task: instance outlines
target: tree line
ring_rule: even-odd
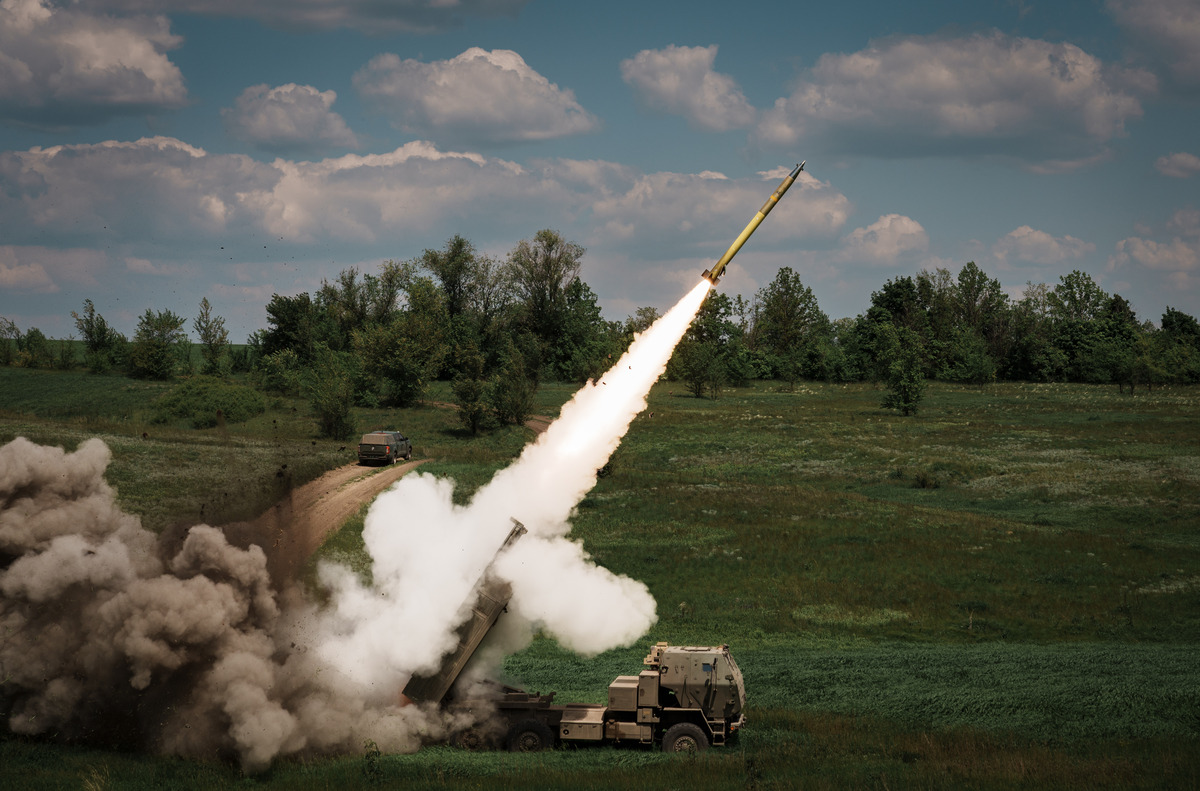
[[[266,307],[267,324],[236,349],[206,297],[191,324],[201,348],[197,365],[184,319],[170,311],[145,311],[131,340],[108,325],[89,299],[73,316],[89,370],[160,379],[195,373],[227,378],[243,372],[259,389],[310,398],[323,434],[348,436],[351,406],[406,407],[421,399],[432,380],[449,381],[465,427],[476,433],[500,422],[523,422],[540,381],[582,381],[599,376],[659,314],[645,306],[623,321],[605,321],[593,290],[579,277],[584,248],[548,229],[518,243],[502,261],[482,254],[460,234],[408,261],[385,261],[374,275],[347,268],[313,294],[273,295]],[[1200,381],[1200,326],[1195,318],[1168,306],[1158,326],[1139,319],[1123,296],[1106,293],[1088,274],[1073,270],[1053,286],[1029,283],[1017,300],[971,261],[955,275],[942,268],[890,279],[871,295],[870,308],[856,317],[830,320],[796,272],[785,266],[749,299],[712,291],[669,363],[667,374],[698,396],[717,397],[723,388],[756,379],[777,380],[792,388],[800,380],[867,381],[887,384],[884,406],[915,413],[928,379],[983,385],[997,380],[1058,381],[1116,384],[1120,389]],[[0,363],[42,367],[75,365],[74,345],[50,341],[34,327],[23,333],[0,317]]]

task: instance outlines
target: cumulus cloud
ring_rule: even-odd
[[[690,47],[673,45],[661,50],[643,50],[634,57],[621,62],[620,69],[624,81],[632,87],[640,104],[651,111],[682,116],[695,128],[711,131],[723,131],[751,125],[755,118],[755,111],[734,79],[712,70],[718,47]]]
[[[42,293],[58,293],[64,286],[93,286],[97,284],[97,275],[102,275],[108,269],[108,256],[101,251],[83,248],[70,248],[62,249],[35,245],[27,246],[0,245],[0,288],[11,293],[37,294]]]
[[[6,231],[13,240],[25,234],[35,237],[49,227],[61,238],[142,238],[148,233],[180,239],[193,239],[232,229],[245,217],[244,205],[251,195],[271,188],[281,175],[273,168],[240,155],[210,155],[203,150],[170,137],[149,137],[130,142],[110,141],[94,144],[66,145],[0,153],[0,214],[11,220]]]
[[[404,32],[430,33],[459,27],[470,18],[515,17],[530,0],[389,0],[383,3],[376,0],[256,0],[250,3],[239,0],[151,0],[90,0],[90,4],[101,9],[125,12],[140,12],[160,10],[200,15],[255,19],[271,27],[287,30],[322,30],[349,28],[376,35]]]
[[[58,286],[52,279],[42,263],[36,261],[28,263],[21,262],[16,254],[17,248],[6,246],[0,248],[0,288],[10,292],[50,293],[58,291]]]
[[[837,257],[847,261],[861,261],[883,265],[892,265],[907,256],[927,252],[929,244],[928,234],[920,223],[906,216],[895,214],[882,215],[876,222],[863,228],[857,228],[844,238]]]
[[[589,132],[599,127],[599,120],[582,107],[569,89],[562,89],[528,66],[518,53],[508,50],[485,50],[472,47],[453,59],[427,63],[387,53],[375,57],[353,77],[354,85],[366,103],[393,119],[396,128],[440,139],[484,145],[493,145],[547,140]]]
[[[182,38],[170,34],[168,20],[162,16],[111,17],[80,10],[78,6],[59,7],[40,0],[0,0],[0,119],[44,128],[59,128],[100,122],[119,115],[142,114],[181,107],[187,99],[182,73],[163,53],[180,45]]]
[[[1003,265],[1011,260],[1017,260],[1049,265],[1071,260],[1077,260],[1095,251],[1095,245],[1069,235],[1055,237],[1048,233],[1025,225],[1011,231],[995,243],[992,248],[992,253]]]
[[[1094,157],[1114,138],[1123,135],[1126,121],[1142,116],[1138,93],[1150,89],[1144,75],[1112,69],[1075,45],[1012,37],[997,33],[958,38],[906,37],[886,40],[853,54],[824,54],[790,93],[762,115],[754,136],[761,145],[789,146],[815,136],[844,151],[905,156],[952,153],[1012,155],[1033,162]]]
[[[731,179],[715,173],[685,174],[666,172],[630,174],[628,180],[607,189],[594,200],[591,208],[597,233],[611,243],[622,239],[637,241],[656,235],[669,234],[675,243],[679,236],[690,237],[700,245],[727,243],[733,239],[772,188],[781,175],[773,171],[754,178]],[[852,208],[846,196],[806,172],[802,172],[786,197],[772,213],[771,218],[754,236],[759,243],[834,233],[844,224]]]
[[[350,154],[307,162],[279,158],[266,164],[241,155],[210,152],[168,137],[0,152],[0,216],[6,216],[6,244],[33,246],[52,232],[64,243],[114,250],[113,263],[100,251],[92,272],[164,272],[168,266],[203,262],[194,252],[209,249],[211,264],[253,264],[227,280],[249,295],[316,287],[322,273],[286,266],[275,256],[276,244],[287,245],[304,260],[306,246],[337,243],[345,261],[373,261],[390,254],[397,241],[453,233],[470,217],[477,237],[492,233],[506,248],[536,227],[557,227],[613,260],[622,256],[640,274],[664,268],[694,276],[729,244],[782,177],[779,171],[732,178],[719,173],[642,172],[621,164],[595,160],[534,160],[526,165],[479,153],[445,150],[419,140],[382,154]],[[815,239],[833,240],[854,210],[846,195],[804,171],[756,236],[742,260],[763,263],[770,250],[797,248]],[[666,276],[646,285],[641,300],[676,299],[679,283]],[[588,280],[601,289],[616,273],[589,270]],[[255,237],[271,244],[271,250],[244,241]],[[30,253],[19,253],[19,265],[35,263]],[[46,273],[60,283],[58,271],[46,264]],[[247,295],[259,307],[267,300]]]
[[[323,92],[311,86],[290,83],[275,87],[262,84],[246,88],[235,102],[234,107],[221,109],[228,133],[263,149],[280,152],[314,150],[328,146],[357,148],[358,140],[340,115],[330,110],[337,97],[333,90]]]
[[[1168,76],[1168,82],[1185,90],[1200,90],[1200,6],[1192,0],[1108,0],[1107,7],[1118,23],[1130,33],[1139,46],[1139,54],[1157,67]]]
[[[1116,243],[1114,251],[1108,262],[1108,270],[1112,272],[1124,269],[1142,270],[1139,274],[1144,277],[1152,273],[1165,278],[1171,292],[1164,293],[1164,302],[1177,301],[1180,291],[1189,291],[1194,288],[1200,268],[1200,210],[1185,209],[1176,212],[1166,224],[1164,231],[1157,239],[1140,236],[1123,239]],[[1154,232],[1150,229],[1145,229],[1148,235]]]
[[[1188,178],[1200,171],[1200,157],[1190,153],[1178,152],[1158,158],[1155,163],[1156,169],[1164,175],[1175,178]]]

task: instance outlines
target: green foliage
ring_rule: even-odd
[[[464,427],[474,435],[489,427],[492,421],[492,412],[487,400],[488,384],[484,378],[483,369],[483,359],[476,349],[468,349],[461,355],[460,374],[453,382],[452,389],[458,409],[459,417]]]
[[[260,393],[252,388],[227,382],[215,377],[198,376],[181,383],[158,401],[155,422],[163,423],[171,419],[187,419],[193,428],[208,428],[245,421],[264,412],[266,408],[266,401]]]
[[[443,360],[449,351],[444,338],[444,304],[434,284],[426,278],[418,278],[409,285],[409,309],[396,315],[386,324],[373,325],[354,333],[354,350],[361,363],[364,376],[380,382],[384,404],[405,407],[411,406],[419,400],[442,366]]]
[[[185,351],[190,355],[190,348],[186,348],[186,335],[182,329],[186,320],[169,310],[155,312],[148,308],[140,319],[130,350],[129,361],[131,375],[137,378],[164,380],[174,377]]]
[[[314,351],[313,365],[306,373],[305,390],[317,422],[319,436],[342,440],[348,439],[356,432],[356,423],[351,412],[355,393],[354,383],[357,373],[357,360],[350,354],[331,350],[323,344],[318,344]]]
[[[80,333],[85,347],[85,364],[93,373],[104,373],[115,367],[120,367],[126,363],[128,352],[126,338],[109,325],[104,318],[96,312],[94,304],[90,299],[85,299],[82,315],[72,310],[71,314]]]
[[[506,265],[506,273],[522,313],[522,320],[545,346],[553,344],[563,330],[567,308],[567,289],[579,274],[584,247],[565,239],[556,231],[545,229],[536,233],[532,239],[520,241],[510,253]]]
[[[206,297],[201,300],[199,313],[193,323],[193,328],[200,340],[202,356],[204,360],[203,373],[221,376],[228,375],[231,365],[224,359],[230,345],[227,331],[222,317],[212,315],[212,307]]]
[[[773,363],[771,377],[781,379],[793,387],[801,377],[824,378],[827,373],[823,358],[830,350],[827,341],[832,331],[828,317],[820,310],[812,290],[803,284],[797,274],[789,267],[783,267],[778,272],[774,280],[756,294],[752,311],[752,322],[749,340],[751,348],[763,352]]]
[[[895,358],[890,364],[886,381],[887,391],[882,403],[883,408],[897,409],[905,416],[915,414],[924,395],[926,384],[922,369],[920,338],[914,332],[902,327],[897,334],[896,342],[887,344],[896,351]]]
[[[270,393],[292,396],[300,393],[304,375],[299,356],[294,350],[289,348],[276,351],[259,358],[257,369],[263,389]]]
[[[14,322],[6,317],[0,316],[0,366],[6,366],[12,363],[15,355],[15,345],[20,336],[20,332]]]
[[[959,327],[955,329],[945,352],[943,366],[937,378],[943,381],[974,384],[982,386],[996,380],[996,364],[988,352],[986,343],[983,338],[971,329]]]
[[[717,398],[722,389],[731,378],[731,360],[739,367],[733,373],[741,380],[752,364],[749,354],[741,354],[742,329],[733,320],[734,302],[724,293],[713,291],[708,295],[668,363],[667,374],[669,378],[682,381],[695,396]]]
[[[528,374],[525,358],[519,351],[510,339],[504,350],[500,367],[487,393],[487,398],[498,421],[521,426],[534,410],[533,400],[538,388],[536,382]]]
[[[531,690],[558,691],[556,702],[602,702],[614,676],[636,672],[650,642],[730,643],[750,693],[749,725],[734,744],[688,761],[637,748],[562,749],[539,754],[471,753],[440,746],[373,759],[384,785],[408,788],[1046,788],[1180,788],[1200,777],[1197,739],[1200,543],[1197,539],[1200,390],[1174,385],[1131,399],[1109,386],[998,383],[986,390],[932,382],[918,422],[878,409],[879,394],[866,385],[806,384],[787,394],[768,384],[726,391],[719,401],[681,397],[677,384],[658,385],[621,445],[619,458],[572,518],[572,535],[603,567],[646,583],[658,602],[658,624],[630,647],[581,658],[544,637],[505,662],[505,680]],[[159,526],[236,499],[269,502],[278,464],[316,470],[354,460],[333,441],[310,446],[311,427],[285,403],[231,430],[229,440],[192,431],[143,437],[135,416],[102,424],[115,456],[108,475],[125,505]],[[99,765],[112,788],[219,788],[243,784],[292,789],[353,787],[364,782],[365,755],[282,760],[262,777],[243,778],[236,766],[46,744],[9,735],[0,741],[0,785],[32,789],[74,787]],[[458,481],[458,503],[514,458],[531,437],[527,429],[508,425],[475,438],[456,430],[456,411],[421,404],[405,414],[405,428],[435,461],[422,468]],[[146,402],[163,384],[11,368],[0,370],[0,403],[43,415],[101,391],[89,410]],[[2,430],[72,447],[88,435],[65,410],[57,423],[6,416]],[[553,415],[575,388],[548,384],[537,393],[537,412]],[[361,517],[333,536],[341,554],[361,553]],[[391,424],[389,412],[354,409],[364,425]],[[448,400],[449,384],[435,381],[430,398]],[[914,486],[925,475],[937,488]]]
[[[19,367],[32,368],[46,368],[51,366],[54,356],[47,338],[38,328],[33,327],[18,337],[16,342],[17,350],[15,362]]]

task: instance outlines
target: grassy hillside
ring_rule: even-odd
[[[510,678],[531,689],[559,691],[559,701],[600,701],[614,675],[636,671],[650,642],[729,643],[747,678],[750,725],[737,745],[690,761],[641,750],[581,749],[526,756],[430,748],[411,756],[373,756],[278,763],[266,776],[239,780],[237,769],[8,739],[0,742],[0,783],[25,788],[213,788],[236,783],[266,787],[545,788],[1155,788],[1200,786],[1200,411],[1200,388],[1175,388],[1129,396],[1113,389],[1071,385],[996,385],[983,390],[933,384],[918,416],[903,418],[878,408],[881,393],[867,386],[808,385],[789,393],[769,384],[728,391],[717,401],[691,398],[675,385],[660,384],[574,521],[574,533],[601,564],[647,583],[659,603],[659,624],[638,645],[592,658],[576,657],[543,638],[505,664]],[[85,436],[102,435],[115,450],[109,474],[126,506],[159,527],[221,499],[221,492],[272,483],[284,458],[312,471],[353,459],[338,443],[316,440],[303,402],[275,401],[262,417],[224,430],[153,426],[143,422],[156,386],[87,375],[0,371],[0,440],[18,434],[71,447]],[[360,427],[396,427],[412,435],[425,471],[455,477],[460,501],[518,453],[531,432],[514,427],[475,439],[459,430],[452,411],[431,406],[398,412],[362,412]],[[325,552],[355,553],[361,517],[332,538]],[[539,411],[554,414],[571,388],[543,389]],[[109,395],[86,402],[81,390],[101,388]]]

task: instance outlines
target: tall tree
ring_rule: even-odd
[[[732,302],[729,296],[721,292],[712,291],[708,296],[677,347],[668,366],[668,376],[684,381],[691,392],[698,397],[706,395],[716,399],[730,378],[730,361],[731,347],[740,336],[740,330],[732,318]]]
[[[411,406],[423,395],[427,386],[436,376],[448,351],[444,335],[445,319],[441,292],[428,277],[419,277],[408,283],[408,308],[398,313],[387,323],[372,325],[355,332],[353,339],[354,348],[362,362],[364,377],[383,380],[383,403],[403,407]]]
[[[85,363],[92,372],[100,373],[124,362],[127,339],[108,324],[102,316],[97,313],[93,301],[85,298],[82,314],[72,311],[71,315],[82,338],[85,350]]]
[[[130,352],[130,373],[137,378],[168,379],[174,376],[181,359],[181,351],[188,338],[182,328],[187,320],[168,310],[155,312],[148,308],[139,321]]]
[[[802,376],[814,377],[824,375],[823,352],[831,331],[828,317],[820,309],[811,288],[804,285],[797,274],[788,266],[780,269],[773,281],[758,291],[753,302],[749,343],[751,348],[768,354],[774,368],[774,375],[793,383]]]
[[[1098,359],[1097,346],[1104,340],[1099,320],[1110,298],[1088,274],[1075,270],[1060,277],[1060,283],[1047,295],[1052,321],[1054,343],[1066,357],[1065,374],[1071,381],[1110,381],[1106,371],[1102,374],[1094,368]]]
[[[532,240],[521,240],[509,255],[506,267],[507,274],[527,324],[544,344],[550,344],[561,332],[565,318],[568,287],[579,274],[584,247],[563,238],[558,232],[548,229],[537,232]]]
[[[5,317],[0,316],[0,365],[9,365],[15,357],[15,351],[14,347],[21,334],[15,323],[11,320]]]
[[[199,313],[193,322],[193,328],[201,342],[201,351],[205,362],[203,372],[210,374],[220,373],[222,369],[222,359],[229,347],[228,332],[225,328],[225,321],[221,316],[212,316],[212,307],[205,296],[200,303]]]
[[[435,276],[441,287],[448,316],[452,319],[466,312],[473,302],[479,278],[477,253],[472,243],[457,233],[447,241],[442,250],[425,249],[419,260],[421,265]]]

